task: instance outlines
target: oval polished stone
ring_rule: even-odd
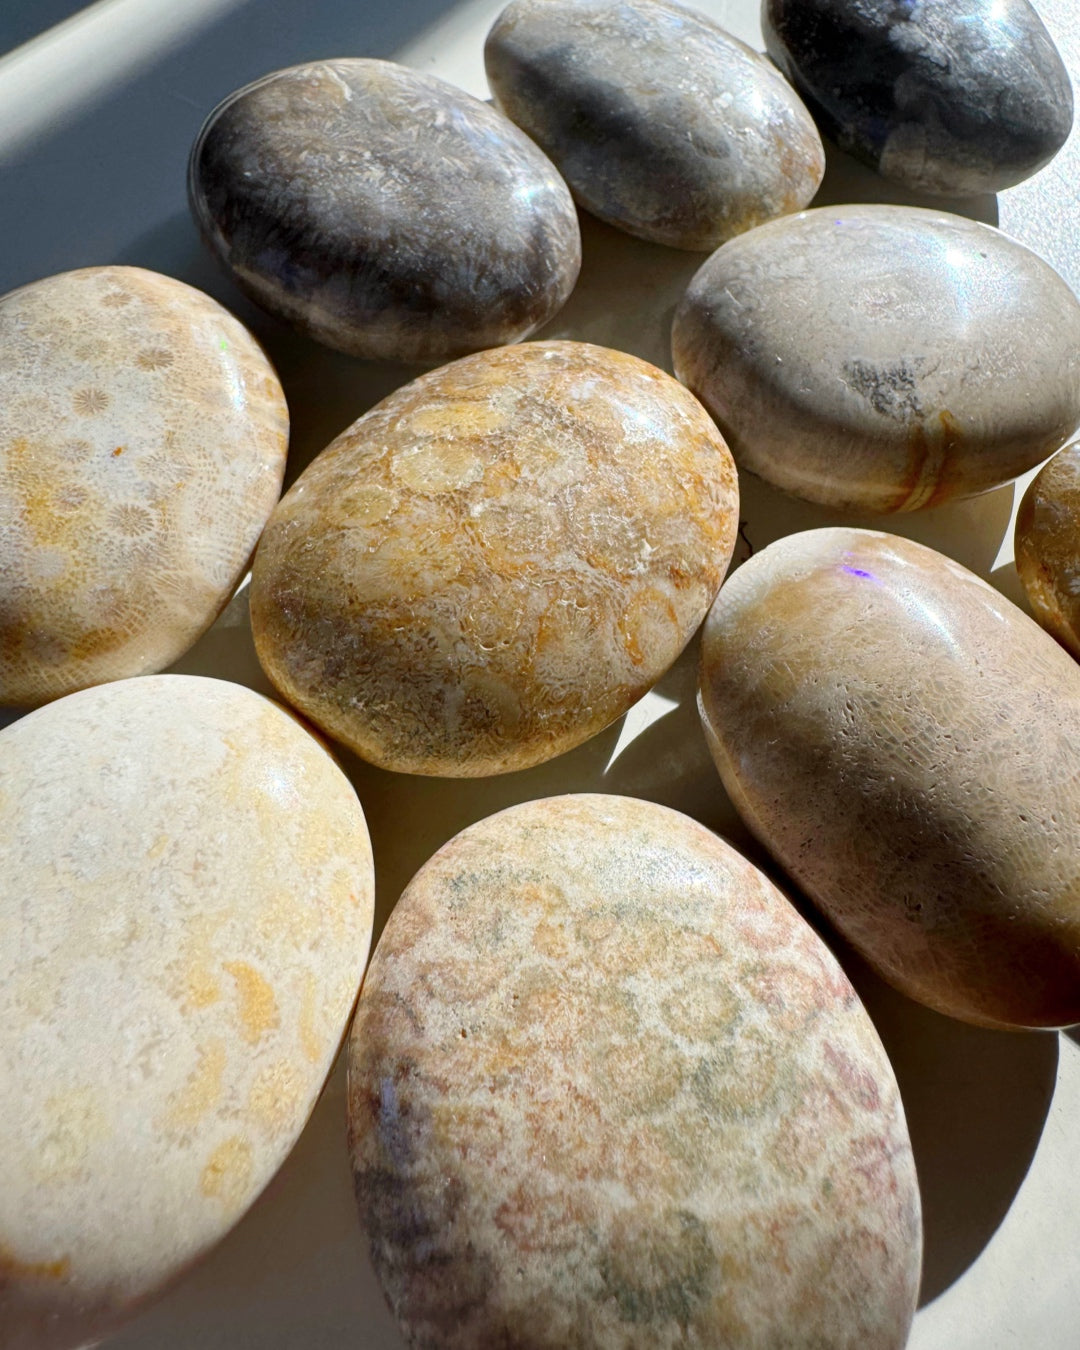
[[[820,184],[825,168],[824,151],[813,121],[793,90],[768,61],[700,14],[663,0],[515,0],[499,17],[486,40],[485,66],[497,103],[553,159],[580,204],[609,224],[642,238],[683,249],[710,250],[737,233],[808,204]]]
[[[723,246],[698,270],[677,310],[672,334],[675,372],[712,412],[739,465],[795,496],[835,507],[880,512],[909,511],[989,489],[1023,473],[1062,445],[1080,421],[1080,305],[1064,280],[1034,253],[991,227],[955,215],[905,207],[862,205],[818,209],[766,225]]]
[[[1067,140],[1073,121],[1073,97],[1068,72],[1052,39],[1029,0],[789,0],[763,0],[762,23],[768,53],[801,94],[825,135],[888,178],[925,193],[955,195],[997,192],[1027,178],[1052,158]]]
[[[761,872],[697,822],[652,802],[584,794],[529,802],[474,824],[448,843],[414,878],[390,917],[365,982],[349,1044],[348,1113],[357,1198],[378,1276],[409,1345],[427,1350],[477,1350],[498,1345],[544,1350],[654,1350],[658,1346],[829,1346],[831,1350],[900,1350],[907,1338],[919,1282],[921,1240],[918,1191],[901,1103],[888,1059],[857,996],[825,944]]]
[[[943,1013],[990,1026],[1061,1026],[1080,1021],[1080,866],[1075,825],[1080,816],[1080,668],[1023,613],[982,580],[939,553],[904,539],[865,530],[825,529],[788,536],[751,558],[722,590],[706,623],[702,648],[701,705],[707,738],[728,793],[751,830],[851,943],[899,990]]]
[[[287,449],[288,413],[275,373],[252,335],[214,300],[174,279],[136,268],[108,266],[52,276],[0,297],[0,703],[34,705],[92,684],[158,670],[182,655],[212,623],[237,587],[280,491]]]
[[[225,1235],[263,1190],[299,1136],[333,1063],[363,974],[372,929],[374,868],[363,814],[351,786],[324,748],[283,709],[240,685],[166,674],[110,684],[64,698],[0,731],[0,1070],[5,1106],[0,1118],[0,1342],[9,1350],[69,1350],[105,1333]]]
[[[553,316],[567,299],[580,268],[580,236],[572,198],[551,162],[502,114],[442,80],[381,60],[353,59],[317,62],[273,73],[231,95],[209,116],[193,148],[189,170],[190,203],[205,240],[253,300],[328,345],[356,356],[435,363],[480,348],[521,340]]]
[[[1033,480],[1022,499],[1016,519],[1015,552],[1017,570],[1036,619],[1080,661],[1080,442],[1074,442],[1055,455]]]
[[[581,343],[544,341],[476,354],[422,377],[394,393],[349,428],[307,469],[273,514],[254,563],[250,611],[259,659],[279,692],[319,726],[375,765],[407,772],[473,777],[527,767],[574,747],[624,713],[672,664],[703,618],[727,568],[737,528],[737,486],[732,458],[704,409],[671,377],[633,356]]]

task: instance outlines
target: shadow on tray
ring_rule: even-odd
[[[111,1350],[247,1350],[293,1350],[297,1347],[364,1346],[376,1350],[404,1350],[404,1345],[374,1275],[356,1213],[345,1140],[345,1076],[343,1063],[339,1063],[295,1148],[253,1208],[221,1244],[168,1293],[107,1342]]]
[[[952,1285],[977,1258],[1004,1219],[1032,1163],[1048,1113],[1056,1081],[1059,1047],[1057,1034],[992,1031],[974,1027],[924,1008],[888,987],[849,949],[838,948],[838,954],[874,1021],[896,1073],[909,1126],[922,1197],[924,1228],[924,1264],[920,1306],[926,1305]]]

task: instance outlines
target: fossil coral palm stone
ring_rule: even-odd
[[[1001,191],[1034,173],[1062,147],[1072,127],[1073,97],[1068,72],[1047,29],[1027,0],[786,0],[764,0],[762,22],[768,53],[801,93],[825,134],[885,176],[921,192],[954,195]]]
[[[71,1350],[108,1330],[228,1232],[259,1194],[297,1139],[334,1060],[363,973],[372,925],[373,867],[365,820],[352,788],[325,749],[285,710],[245,688],[215,680],[163,675],[112,683],[64,698],[0,731],[0,1077],[5,1095],[0,1130],[0,1343],[8,1350]]]
[[[282,391],[271,366],[252,336],[215,301],[177,280],[140,269],[110,266],[65,273],[33,283],[0,298],[0,702],[30,706],[92,684],[161,669],[182,654],[215,619],[239,581],[281,488],[289,420]]]
[[[706,412],[674,379],[635,357],[582,343],[543,341],[468,356],[403,387],[354,424],[314,461],[275,509],[253,567],[251,611],[258,655],[280,693],[323,729],[375,764],[404,771],[469,777],[525,767],[569,749],[620,716],[673,662],[701,621],[727,567],[737,525],[737,487],[730,455]]]
[[[771,63],[703,16],[667,0],[515,0],[498,18],[485,44],[485,64],[496,101],[553,159],[581,204],[607,222],[640,237],[679,248],[709,250],[730,237],[774,217],[806,206],[819,186],[826,165],[820,138],[806,108]]]
[[[724,245],[697,271],[676,313],[672,337],[675,372],[713,413],[739,465],[794,495],[834,507],[880,512],[909,511],[986,490],[1025,472],[1062,445],[1080,422],[1080,305],[1066,282],[1037,255],[990,226],[942,212],[895,206],[859,205],[816,209],[767,224]]]
[[[690,819],[654,803],[592,795],[528,802],[473,825],[446,845],[415,877],[390,917],[367,977],[350,1040],[348,1103],[356,1193],[378,1275],[410,1345],[419,1350],[483,1350],[496,1344],[542,1350],[671,1350],[685,1346],[901,1350],[914,1312],[920,1265],[919,1200],[907,1131],[893,1073],[868,1017],[831,953],[772,884],[729,846]]]
[[[574,286],[580,264],[579,226],[568,188],[544,154],[501,113],[442,80],[383,60],[352,59],[317,62],[276,72],[232,94],[210,115],[193,148],[188,175],[192,207],[204,238],[254,300],[329,345],[358,356],[435,363],[478,349],[525,338],[559,309]]]
[[[1074,442],[1055,455],[1028,486],[1017,515],[1015,539],[1016,566],[1033,612],[1040,623],[1080,661],[1080,442]]]
[[[749,827],[855,947],[897,988],[937,1010],[976,1023],[1003,1026],[1061,1026],[1080,1021],[1080,906],[1075,824],[1080,817],[1080,669],[1057,644],[996,590],[940,553],[904,539],[860,529],[824,529],[788,536],[756,555],[724,585],[703,634],[701,700],[706,732],[725,786]]]

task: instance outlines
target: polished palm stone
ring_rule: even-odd
[[[189,169],[190,203],[205,240],[252,299],[332,347],[358,356],[432,363],[527,336],[559,310],[574,285],[580,264],[580,238],[572,198],[551,162],[503,115],[444,81],[386,61],[341,58],[276,71],[233,94],[211,113],[193,148]]]
[[[288,438],[288,413],[280,384],[262,349],[242,325],[210,297],[172,278],[136,268],[109,265],[47,277],[0,298],[0,703],[32,706],[92,684],[160,670],[183,654],[214,621],[240,581],[282,486]]]
[[[389,919],[364,987],[349,1044],[348,1113],[356,1192],[377,1275],[413,1349],[655,1350],[659,1347],[828,1347],[832,1350],[902,1350],[915,1309],[921,1250],[918,1190],[903,1112],[893,1073],[868,1016],[826,945],[760,871],[697,822],[654,803],[596,794],[528,802],[475,824],[449,842],[414,878]]]
[[[363,974],[372,929],[374,869],[364,816],[350,784],[322,745],[283,709],[243,687],[216,680],[165,675],[116,682],[65,697],[0,731],[0,1168],[0,1343],[8,1350],[73,1350],[104,1334],[158,1292],[232,1228],[268,1183],[299,1136],[336,1056]]]
[[[484,62],[498,105],[550,155],[581,205],[610,224],[648,240],[685,249],[709,250],[741,231],[809,204],[824,172],[824,151],[811,118],[793,90],[765,59],[700,14],[664,0],[515,0],[498,18],[487,39]]]
[[[1032,620],[987,583],[943,555],[907,539],[856,529],[823,529],[788,536],[754,555],[723,587],[705,625],[702,644],[701,707],[709,744],[729,795],[750,829],[849,941],[898,989],[943,1013],[988,1026],[1051,1027],[1080,1022],[1080,897],[1076,835],[1080,809],[1080,667]]]
[[[1022,499],[1016,519],[1015,542],[1016,566],[1034,615],[1042,625],[1080,661],[1080,442],[1074,442],[1055,455],[1033,480]]]
[[[356,422],[313,462],[274,511],[252,568],[251,616],[259,659],[282,695],[327,732],[379,766],[409,772],[471,777],[527,767],[576,746],[626,711],[676,659],[707,611],[729,562],[737,525],[737,488],[731,456],[704,409],[673,378],[635,357],[578,342],[520,344],[467,357],[404,386]]]
[[[1056,154],[1070,134],[1074,102],[1068,72],[1052,39],[1029,0],[763,0],[762,19],[768,53],[797,88],[825,134],[886,177],[928,194],[959,195],[998,191],[1026,179]]]
[[[1064,280],[1034,253],[990,226],[941,212],[894,206],[861,205],[821,208],[767,224],[722,246],[698,271],[677,310],[673,330],[674,369],[715,417],[738,463],[786,492],[833,507],[878,512],[909,511],[986,490],[1024,473],[1062,445],[1080,422],[1080,305]]]

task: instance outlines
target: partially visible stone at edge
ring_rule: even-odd
[[[275,1174],[300,1135],[332,1067],[364,970],[372,929],[375,873],[365,817],[350,783],[323,745],[282,708],[243,686],[198,676],[155,675],[115,681],[63,697],[0,732],[0,1175],[0,1343],[7,1350],[74,1350],[96,1344],[151,1301],[234,1228]]]
[[[32,707],[85,687],[157,671],[181,657],[212,624],[237,588],[280,491],[288,445],[288,411],[277,375],[253,336],[214,299],[171,277],[132,267],[103,265],[45,277],[0,297],[0,704]]]
[[[1064,448],[1039,472],[1024,494],[1017,516],[1015,538],[1016,566],[1034,616],[1073,656],[1080,660],[1080,440]]]
[[[961,195],[1001,191],[1032,175],[1055,155],[1069,136],[1073,117],[1073,96],[1068,72],[1050,35],[1029,0],[810,0],[764,0],[762,19],[768,53],[800,92],[823,132],[885,177],[932,195]]]

